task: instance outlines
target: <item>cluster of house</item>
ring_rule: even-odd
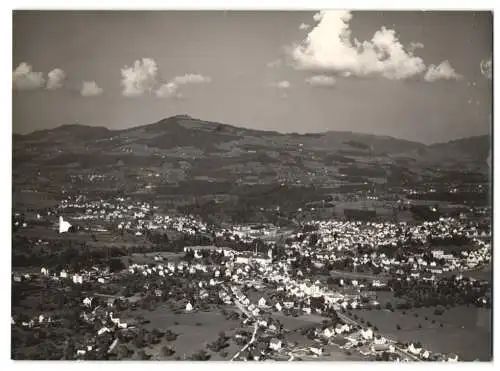
[[[109,201],[99,200],[88,200],[82,196],[74,198],[69,197],[61,201],[59,205],[60,210],[72,209],[83,210],[82,215],[71,216],[75,220],[94,220],[106,222],[114,225],[116,229],[134,233],[139,236],[143,234],[144,230],[156,230],[160,229],[169,230],[175,230],[189,234],[207,230],[206,224],[190,216],[174,216],[157,214],[158,207],[146,202],[133,202],[132,199],[119,197]],[[100,228],[99,231],[106,231],[106,228]]]
[[[52,272],[47,268],[41,267],[39,275],[34,273],[27,273],[23,274],[17,273],[13,273],[12,276],[14,282],[30,281],[41,277],[56,281],[66,280],[71,281],[75,284],[83,284],[83,282],[95,282],[103,284],[107,283],[112,279],[109,268],[100,269],[99,267],[94,266],[89,270],[83,269],[78,272],[70,272],[65,269],[63,269],[57,272]]]
[[[329,220],[330,221],[318,221],[310,223],[318,228],[319,239],[316,244],[318,246],[324,246],[330,250],[350,250],[357,245],[367,245],[371,246],[388,245],[397,246],[399,242],[404,242],[409,234],[413,241],[424,243],[428,242],[429,238],[436,238],[467,237],[477,244],[480,237],[489,237],[489,232],[480,229],[476,221],[468,221],[452,218],[441,218],[437,221],[427,221],[418,225],[411,225],[404,222],[399,223],[383,222],[361,222]]]

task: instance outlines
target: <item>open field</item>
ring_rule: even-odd
[[[461,359],[469,361],[477,359],[484,361],[491,359],[491,349],[492,343],[490,330],[491,326],[491,310],[482,308],[461,306],[449,308],[440,316],[434,314],[434,308],[418,308],[407,310],[405,315],[399,310],[392,312],[385,310],[357,310],[352,312],[360,318],[364,318],[365,324],[369,322],[378,328],[381,332],[402,342],[419,341],[427,348],[434,352],[458,354]],[[397,330],[396,325],[400,325],[401,329]]]
[[[182,358],[203,349],[211,354],[211,360],[224,360],[219,354],[212,352],[206,348],[206,344],[216,340],[221,330],[230,336],[234,330],[240,328],[240,320],[228,320],[218,312],[201,312],[181,313],[177,314],[173,312],[165,306],[161,306],[152,311],[139,311],[150,322],[143,326],[149,330],[155,329],[164,330],[169,329],[175,333],[179,334],[178,338],[169,344],[176,352],[174,356],[178,356]],[[145,352],[157,359],[159,351],[164,344],[162,343]],[[239,348],[234,342],[230,342],[231,345],[224,350],[230,355],[236,353]]]

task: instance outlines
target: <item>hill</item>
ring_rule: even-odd
[[[13,136],[13,160],[14,180],[22,181],[41,169],[55,179],[75,178],[84,185],[89,178],[105,187],[106,179],[115,186],[158,191],[175,193],[171,187],[194,182],[236,185],[276,184],[280,183],[334,187],[346,183],[362,184],[366,182],[381,184],[386,183],[399,184],[402,178],[420,177],[423,172],[433,171],[434,167],[459,169],[485,170],[490,145],[489,136],[468,138],[429,146],[419,143],[390,137],[348,132],[329,132],[313,134],[282,133],[247,129],[220,123],[200,120],[186,115],[180,115],[163,119],[155,123],[122,130],[112,130],[102,127],[90,127],[82,125],[65,125],[54,129]]]

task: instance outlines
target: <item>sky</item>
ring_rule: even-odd
[[[74,123],[119,129],[148,124],[176,114],[187,114],[197,118],[250,128],[286,132],[350,131],[390,136],[427,143],[441,142],[476,135],[490,134],[492,97],[492,14],[488,12],[306,11],[158,11],[150,12],[128,11],[15,11],[13,17],[13,132],[22,134]]]

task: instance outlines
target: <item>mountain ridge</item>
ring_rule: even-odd
[[[428,147],[475,138],[479,138],[490,137],[490,135],[486,134],[463,137],[427,144],[417,141],[384,134],[378,134],[341,130],[328,130],[320,132],[308,132],[304,133],[288,132],[280,132],[273,130],[268,130],[252,129],[244,127],[240,127],[218,122],[210,121],[206,121],[202,119],[193,117],[188,115],[183,114],[163,118],[153,123],[133,126],[125,129],[112,129],[101,126],[94,126],[79,124],[64,124],[54,128],[37,130],[23,134],[13,132],[13,136],[17,138],[25,138],[35,134],[40,135],[43,133],[48,133],[54,131],[68,130],[77,128],[81,130],[87,129],[95,131],[100,130],[103,132],[116,133],[132,131],[140,128],[152,126],[177,120],[189,120],[231,128],[235,130],[244,130],[258,132],[265,134],[281,135],[285,135],[305,136],[303,137],[336,134],[350,134],[362,136],[390,139],[412,143],[417,143]]]

